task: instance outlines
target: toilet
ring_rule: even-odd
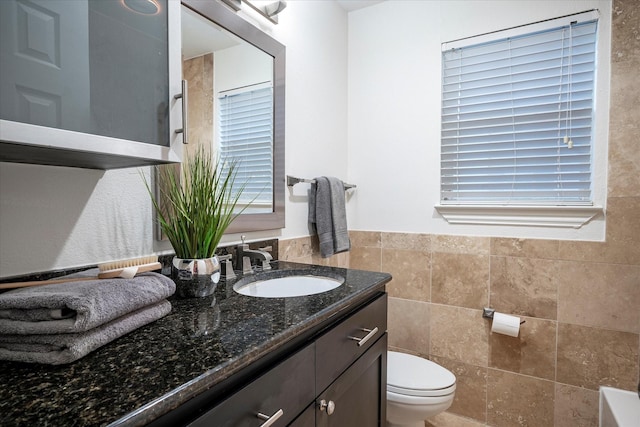
[[[445,411],[452,404],[456,386],[456,379],[455,375],[443,367],[429,360],[403,353],[388,351],[387,366],[387,419],[389,427],[424,427],[424,420]]]

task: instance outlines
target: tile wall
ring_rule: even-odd
[[[198,148],[202,147],[206,148],[214,146],[214,114],[213,110],[214,106],[214,80],[213,53],[203,55],[188,59],[183,61],[183,77],[189,82],[188,93],[188,102],[189,144],[184,146],[185,152],[189,155],[193,155]]]
[[[598,425],[598,387],[602,384],[635,391],[640,379],[640,128],[640,9],[635,0],[613,0],[612,71],[606,242],[589,242],[436,235],[353,230],[351,252],[323,260],[312,237],[280,241],[280,259],[390,272],[394,278],[387,288],[390,295],[389,314],[389,340],[391,348],[428,357],[456,374],[458,384],[455,401],[449,411],[428,421],[426,426],[488,426],[593,427]],[[481,316],[483,306],[520,316],[525,320],[519,338],[490,334],[490,323]]]

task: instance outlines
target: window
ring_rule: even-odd
[[[271,209],[273,198],[273,161],[272,157],[273,149],[273,92],[270,86],[254,86],[227,92],[219,97],[219,127],[220,159],[228,167],[230,162],[237,161],[237,169],[236,186],[246,185],[238,204],[266,205]]]
[[[444,44],[442,56],[441,167],[441,213],[446,212],[446,206],[485,206],[495,213],[498,207],[514,207],[522,214],[524,206],[543,207],[566,207],[593,206],[592,183],[592,167],[597,21],[591,13],[561,19],[510,30],[508,35],[501,32]]]

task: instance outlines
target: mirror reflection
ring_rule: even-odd
[[[236,186],[247,184],[237,208],[244,208],[244,214],[270,213],[274,211],[273,199],[274,193],[273,177],[274,173],[274,58],[270,55],[191,10],[182,6],[182,67],[183,77],[188,83],[188,122],[189,142],[185,147],[185,156],[201,147],[211,151],[212,155],[219,157],[223,164],[236,161],[238,174],[236,180]]]

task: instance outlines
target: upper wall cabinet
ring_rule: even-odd
[[[180,46],[180,3],[170,0],[1,0],[0,6],[0,161],[104,169],[110,169],[163,163],[180,162],[183,135],[174,131],[181,126],[182,98],[174,95],[181,93]]]

